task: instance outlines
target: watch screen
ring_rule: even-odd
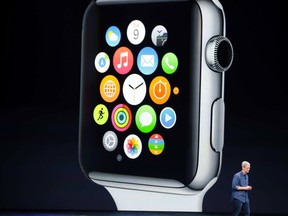
[[[133,3],[104,4],[103,0],[101,4],[93,3],[88,7],[84,17],[83,26],[82,51],[81,98],[80,111],[80,158],[83,168],[88,172],[92,171],[159,178],[172,179],[179,181],[186,185],[190,183],[196,173],[198,146],[199,79],[200,73],[201,33],[201,19],[199,9],[193,1],[178,1],[146,3],[137,2]]]

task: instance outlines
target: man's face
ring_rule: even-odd
[[[242,168],[243,172],[246,174],[248,174],[250,170],[250,164],[247,165],[243,167]]]

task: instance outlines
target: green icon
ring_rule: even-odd
[[[151,106],[147,105],[143,105],[137,110],[135,119],[136,123],[137,126],[140,131],[144,133],[148,133],[152,131],[154,128],[156,124],[156,120],[157,120],[155,111],[154,110]]]
[[[109,115],[109,112],[106,106],[102,104],[98,104],[94,109],[93,114],[94,119],[97,124],[102,125],[106,123],[108,119]]]
[[[162,66],[163,71],[168,74],[172,74],[177,70],[178,66],[178,60],[177,56],[173,53],[169,52],[170,53],[167,53],[163,56],[161,64]]]

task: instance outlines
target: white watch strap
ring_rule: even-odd
[[[137,190],[120,188],[112,187],[105,187],[109,192],[113,198],[117,207],[118,211],[158,211],[197,212],[202,212],[202,208],[203,200],[204,196],[211,186],[216,182],[217,178],[214,178],[204,189],[195,193],[191,194],[179,194],[165,193],[149,191]],[[190,190],[188,187],[186,190]],[[184,188],[178,189],[183,190]]]

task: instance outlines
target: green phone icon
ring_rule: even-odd
[[[167,53],[163,56],[161,64],[162,66],[163,71],[168,74],[172,74],[177,70],[178,66],[178,59],[176,55],[174,53],[170,52],[168,53]]]

